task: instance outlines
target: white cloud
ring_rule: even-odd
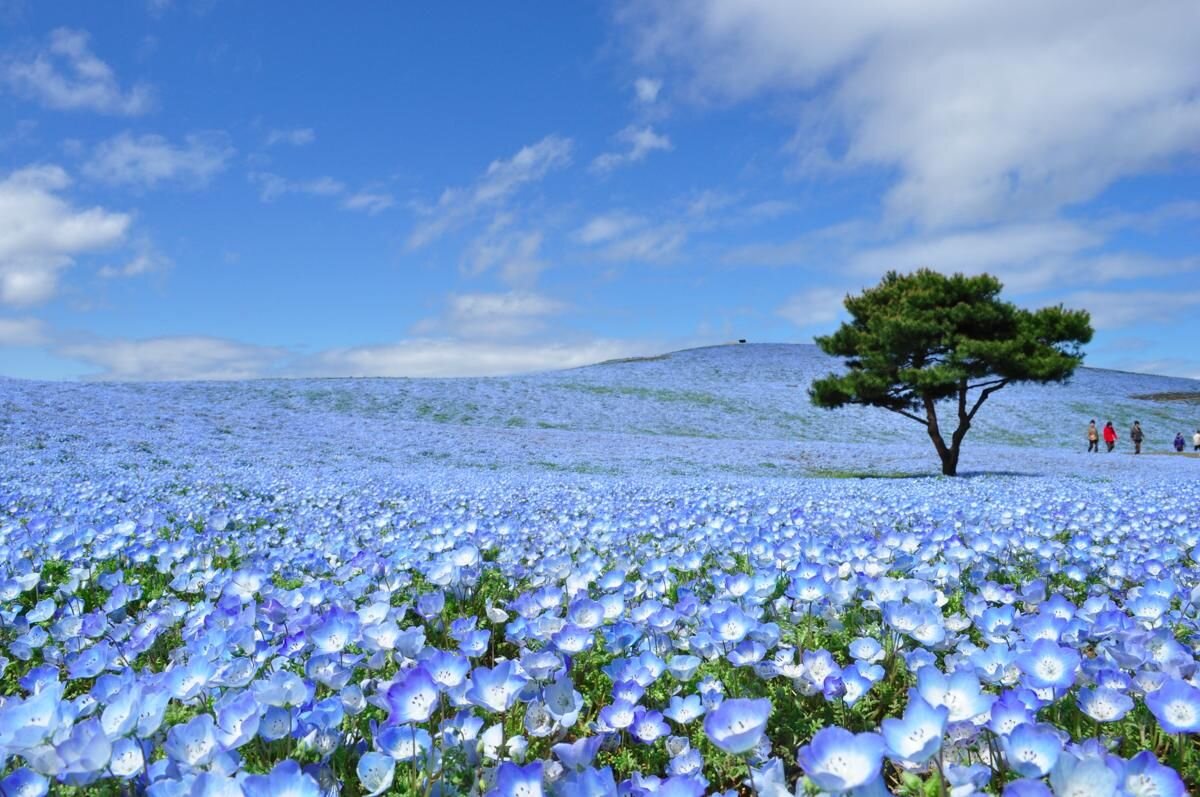
[[[464,270],[473,277],[495,268],[503,281],[510,285],[530,285],[536,281],[537,276],[550,265],[539,254],[545,235],[539,230],[511,230],[513,216],[502,213],[497,215],[486,232],[475,239],[464,254]]]
[[[261,202],[269,203],[289,193],[296,193],[319,196],[334,196],[342,194],[346,189],[345,184],[329,176],[325,176],[305,181],[294,181],[273,173],[263,172],[251,172],[249,176],[250,181],[258,186]]]
[[[1069,294],[1065,300],[1067,305],[1088,310],[1092,317],[1092,325],[1099,330],[1106,330],[1159,323],[1171,323],[1185,313],[1193,313],[1200,304],[1200,291],[1134,290],[1115,291],[1079,291]]]
[[[234,380],[260,377],[272,373],[289,354],[286,350],[274,347],[261,346],[208,336],[167,336],[140,340],[116,339],[67,344],[56,348],[56,354],[81,361],[100,369],[87,378],[106,380],[158,381],[189,380]]]
[[[638,56],[644,63],[679,65],[696,94],[736,101],[782,91],[804,99],[810,112],[800,124],[804,140],[796,142],[801,154],[837,149],[846,165],[877,165],[899,174],[885,201],[893,216],[937,227],[1049,211],[1090,198],[1118,178],[1157,168],[1200,143],[1200,52],[1194,33],[1200,29],[1200,4],[1183,0],[1096,4],[1087,0],[962,3],[955,0],[931,0],[925,3],[795,3],[790,0],[700,0],[690,3],[657,2],[627,5],[621,17],[633,33]],[[834,118],[836,125],[813,124],[813,118]]]
[[[522,185],[542,179],[551,171],[565,167],[570,163],[572,140],[554,135],[550,135],[531,145],[522,148],[511,159],[494,161],[474,184],[468,187],[446,189],[435,205],[418,209],[425,218],[411,233],[408,240],[408,249],[415,250],[432,242],[448,231],[473,219],[483,209],[500,204],[516,192]]]
[[[131,278],[151,273],[164,271],[170,268],[172,264],[171,260],[155,248],[148,239],[143,239],[138,242],[136,250],[131,258],[123,264],[118,266],[109,265],[101,268],[98,273],[104,279],[120,278]]]
[[[137,115],[148,111],[152,104],[152,93],[145,84],[136,84],[127,90],[122,90],[112,69],[90,51],[87,32],[60,27],[50,33],[48,47],[22,58],[9,56],[0,67],[0,78],[16,93],[36,100],[48,107],[61,110],[85,109],[113,115]]]
[[[801,327],[828,324],[838,319],[843,313],[843,303],[847,292],[825,287],[816,287],[804,290],[791,296],[776,310],[776,314]]]
[[[224,169],[234,152],[225,133],[211,132],[188,134],[181,145],[172,144],[162,136],[150,134],[135,137],[127,131],[98,145],[91,158],[83,167],[83,173],[90,178],[103,183],[151,188],[163,182],[179,181],[192,186],[203,186],[215,175]]]
[[[295,146],[302,146],[307,145],[315,141],[315,131],[311,128],[296,128],[294,129],[274,129],[269,132],[266,141],[267,146],[272,146],[283,143]]]
[[[560,314],[568,309],[567,305],[555,299],[527,291],[512,291],[504,293],[455,294],[450,296],[446,322],[458,336],[465,338],[509,338],[527,335],[543,328],[545,319]]]
[[[76,256],[116,245],[122,241],[132,220],[128,214],[111,212],[99,207],[77,210],[59,195],[71,182],[66,172],[55,166],[38,166],[15,171],[0,181],[0,303],[15,305],[33,304],[47,300],[55,293],[60,273],[71,265]]]
[[[580,342],[514,343],[428,339],[411,339],[396,343],[331,350],[315,356],[301,365],[304,372],[326,376],[454,377],[465,376],[498,376],[578,367],[616,358],[647,354],[658,350],[645,344],[614,340],[593,340]]]
[[[27,346],[36,346],[45,344],[48,340],[44,324],[40,320],[29,318],[0,318],[0,346],[14,347]]]
[[[361,191],[350,195],[343,200],[342,205],[345,209],[365,212],[370,215],[374,215],[394,205],[394,197],[389,193],[366,191]]]
[[[617,133],[617,139],[629,145],[626,151],[603,153],[593,160],[590,168],[594,173],[605,174],[623,165],[642,161],[654,150],[668,151],[673,148],[668,136],[656,133],[651,126],[640,127],[630,126]]]
[[[593,245],[611,241],[630,231],[644,226],[646,222],[643,218],[622,212],[614,212],[593,217],[586,222],[584,226],[577,231],[576,236],[583,244]]]
[[[662,225],[647,227],[610,242],[601,251],[601,257],[612,261],[661,263],[673,260],[687,239],[687,230],[679,224],[667,223]]]
[[[643,77],[638,77],[634,83],[634,88],[638,101],[645,104],[651,104],[655,102],[662,87],[662,80]]]

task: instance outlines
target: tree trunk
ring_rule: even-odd
[[[957,445],[939,452],[942,462],[942,474],[948,476],[956,476],[959,456],[959,447]]]

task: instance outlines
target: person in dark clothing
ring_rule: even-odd
[[[1096,426],[1096,422],[1094,419],[1090,421],[1087,431],[1088,447],[1088,452],[1099,452],[1099,432]]]
[[[1114,448],[1117,438],[1117,434],[1113,425],[1112,421],[1108,421],[1103,430],[1103,438],[1106,444],[1107,452],[1112,452]]]
[[[1135,420],[1131,429],[1131,440],[1135,446],[1135,454],[1140,454],[1142,443],[1144,439],[1144,434],[1140,425],[1140,421]]]
[[[1184,437],[1180,431],[1176,436],[1174,442],[1174,447],[1177,452],[1182,452],[1184,448],[1185,444]]]

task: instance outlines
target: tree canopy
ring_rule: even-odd
[[[1093,338],[1088,311],[1053,306],[1030,311],[1000,299],[1002,283],[992,275],[965,276],[959,273],[949,276],[925,268],[910,274],[888,273],[878,285],[844,300],[851,319],[832,334],[816,338],[817,345],[828,354],[846,358],[846,373],[828,375],[815,381],[808,392],[814,404],[831,409],[853,404],[882,407],[926,426],[946,475],[956,475],[961,444],[979,409],[993,393],[1011,384],[1023,382],[1047,383],[1065,381],[1083,361],[1082,346]],[[938,403],[952,400],[957,425],[948,443],[940,432]]]

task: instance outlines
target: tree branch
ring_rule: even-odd
[[[886,407],[883,408],[911,419],[923,425],[928,426],[928,421],[919,416],[905,410]]]
[[[981,393],[967,416],[968,420],[972,420],[978,410],[991,394],[1001,389],[1008,384],[1010,380],[1005,379],[999,381],[999,383],[991,387],[984,389]]]
[[[1006,378],[1002,378],[998,379],[992,380],[969,385],[967,386],[966,390],[981,388],[996,384],[1007,384],[1009,380]]]

